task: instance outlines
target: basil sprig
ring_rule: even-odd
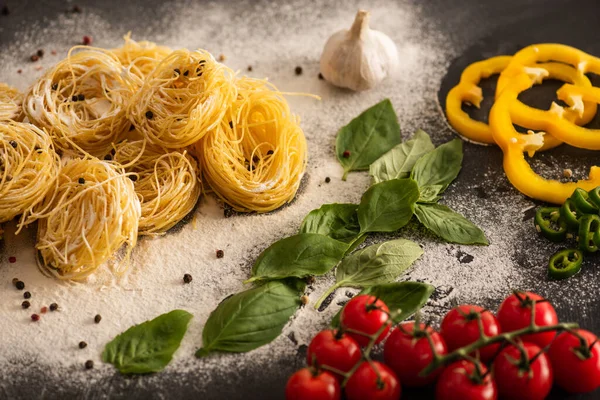
[[[336,151],[337,157],[344,170],[343,179],[344,181],[350,171],[369,169],[370,165],[385,153],[401,142],[401,136],[397,116],[389,99],[386,99],[366,110],[339,131],[336,140]]]
[[[175,352],[179,347],[182,339],[186,332],[189,323],[193,316],[188,312],[181,310],[175,310],[148,321],[134,326],[119,335],[106,345],[102,358],[104,362],[113,364],[122,374],[143,374],[161,371],[169,364]]]
[[[247,352],[269,343],[278,336],[291,317],[297,310],[301,304],[301,296],[305,287],[305,283],[299,280],[281,280],[268,282],[263,285],[238,293],[222,301],[210,315],[204,327],[202,335],[203,347],[196,352],[196,357],[204,357],[215,351],[232,352]]]

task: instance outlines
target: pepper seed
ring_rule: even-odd
[[[29,291],[25,291],[27,292],[24,292],[23,296],[26,300],[27,299],[31,298],[31,293]]]
[[[25,300],[25,301],[22,302],[22,307],[23,309],[27,309],[31,306],[30,302]]]
[[[152,111],[147,111],[145,114],[146,118],[148,119],[152,119],[154,115]]]
[[[85,368],[89,370],[89,369],[93,369],[94,367],[94,362],[91,360],[87,360],[85,363]]]
[[[94,322],[97,324],[100,323],[101,319],[102,319],[101,315],[97,314],[94,318]]]
[[[58,310],[58,304],[56,303],[51,303],[49,307],[50,311],[54,311]]]
[[[216,257],[219,258],[223,258],[224,256],[224,251],[222,250],[217,250],[216,253]]]
[[[36,322],[40,320],[40,316],[37,314],[32,314],[31,317],[32,321]]]
[[[303,67],[297,66],[295,69],[295,74],[297,75],[301,75],[303,71],[302,68]]]
[[[184,274],[183,279],[184,283],[188,284],[191,283],[192,279],[193,279],[191,275],[189,274]]]
[[[83,348],[87,347],[87,343],[84,341],[80,341],[82,342],[79,342],[78,347],[81,349],[85,349]]]
[[[24,282],[20,281],[17,281],[15,285],[18,290],[22,290],[26,287],[25,286]]]
[[[331,179],[330,177],[326,177],[325,180],[326,183],[330,183]]]
[[[349,158],[351,153],[349,152],[351,151],[345,150],[343,153],[343,157],[345,158]]]

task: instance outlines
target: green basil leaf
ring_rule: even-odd
[[[417,243],[404,239],[398,239],[369,246],[352,254],[344,259],[338,267],[336,273],[336,287],[350,286],[353,287],[366,287],[383,283],[391,282],[397,279],[399,275],[407,269],[423,254],[423,250]]]
[[[418,202],[431,203],[436,203],[442,198],[438,195],[445,189],[442,185],[429,185],[427,186],[419,187],[420,196]]]
[[[119,335],[106,345],[102,358],[104,362],[113,364],[122,374],[143,374],[161,371],[169,364],[175,352],[179,347],[182,339],[187,330],[192,314],[182,310],[175,310],[148,321],[134,326]]]
[[[413,135],[413,138],[398,145],[371,164],[369,172],[373,179],[374,183],[395,179],[408,178],[417,160],[425,154],[435,149],[428,134],[420,129]]]
[[[463,244],[480,244],[487,245],[488,242],[483,231],[463,216],[455,212],[446,206],[438,204],[417,204],[415,208],[415,213],[418,219],[423,225],[434,233],[448,242]]]
[[[348,243],[354,241],[358,236],[360,232],[360,226],[358,222],[357,209],[359,205],[351,204],[325,204],[319,208],[311,211],[304,219],[300,229],[300,233],[315,233],[331,237],[331,238]]]
[[[322,275],[331,270],[342,259],[349,245],[326,236],[314,233],[302,233],[279,240],[264,250],[255,262],[252,272],[252,277],[247,282],[294,277],[300,278],[309,276]]]
[[[196,352],[196,357],[203,357],[215,351],[234,352],[247,352],[269,343],[277,337],[301,304],[301,296],[305,287],[305,283],[299,280],[269,281],[263,285],[238,293],[222,301],[210,315],[203,329],[202,337],[204,346]]]
[[[398,323],[408,318],[421,308],[429,298],[435,289],[432,285],[418,282],[407,281],[403,282],[397,282],[378,285],[369,287],[362,290],[359,294],[367,294],[375,296],[383,301],[388,307],[393,312],[400,310],[399,314],[395,316],[394,322]],[[331,325],[335,328],[339,327],[340,316],[342,309],[336,314],[332,320]]]
[[[434,150],[424,155],[416,162],[412,171],[411,176],[418,184],[419,188],[438,185],[442,188],[433,195],[441,194],[457,176],[461,169],[463,156],[462,147],[462,141],[459,139],[455,139],[440,146]]]
[[[363,195],[357,212],[362,233],[371,232],[392,232],[398,230],[408,223],[414,212],[414,206],[419,197],[419,192],[418,187],[415,181],[411,179],[394,179],[396,180],[385,181],[371,186]]]
[[[348,172],[356,170],[365,170],[382,155],[401,142],[401,136],[397,116],[389,99],[386,99],[366,110],[339,131],[336,140],[336,153],[339,161],[344,169],[344,174],[342,179],[346,179]]]

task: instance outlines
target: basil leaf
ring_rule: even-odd
[[[336,153],[339,161],[344,169],[343,181],[345,180],[349,172],[355,170],[365,170],[382,155],[401,142],[400,129],[395,111],[389,99],[386,99],[366,110],[339,131],[336,140]]]
[[[210,315],[204,327],[202,335],[203,347],[196,352],[196,357],[203,357],[215,351],[236,352],[246,352],[262,346],[270,342],[280,335],[283,328],[302,303],[300,299],[305,287],[305,283],[299,280],[269,281],[263,285],[236,294],[223,300]]]
[[[300,233],[315,233],[331,237],[331,238],[348,243],[354,241],[358,236],[360,232],[360,226],[358,222],[357,209],[359,205],[351,204],[325,204],[319,208],[311,211],[304,219],[300,229]]]
[[[436,203],[442,198],[438,195],[445,189],[442,185],[429,185],[427,186],[419,187],[420,196],[418,202],[431,203]]]
[[[182,339],[186,332],[190,321],[193,316],[188,312],[181,310],[175,310],[148,321],[134,326],[119,335],[106,345],[102,358],[104,362],[113,364],[122,374],[143,374],[161,371],[169,364],[175,352],[179,347]]]
[[[367,294],[375,296],[383,301],[391,311],[396,311],[401,310],[399,314],[395,316],[394,322],[398,323],[408,318],[422,307],[429,298],[435,289],[432,285],[418,282],[407,281],[403,282],[397,282],[378,285],[369,287],[362,290],[359,294]],[[341,308],[331,321],[331,326],[335,328],[339,327],[340,316],[342,311]]]
[[[417,160],[425,154],[436,149],[427,133],[419,129],[413,136],[413,138],[395,147],[371,164],[369,173],[373,178],[373,182],[376,183],[393,179],[397,179],[408,178]]]
[[[408,223],[414,212],[414,206],[419,197],[419,191],[416,182],[411,179],[394,179],[396,180],[385,181],[371,186],[363,195],[357,212],[362,233],[371,232],[392,232],[398,230]]]
[[[442,145],[421,157],[415,164],[410,177],[417,182],[420,189],[429,186],[433,187],[439,185],[437,192],[428,194],[430,198],[442,193],[457,176],[461,169],[463,156],[462,149],[462,141],[459,139],[455,139]]]
[[[303,233],[279,240],[264,250],[255,262],[252,272],[252,277],[245,282],[272,279],[280,279],[294,276],[299,278],[316,275],[323,275],[333,268],[342,258],[348,248],[347,244],[323,235],[312,233]]]
[[[479,244],[488,245],[488,242],[483,231],[463,216],[455,212],[446,206],[438,204],[417,204],[415,208],[415,213],[419,221],[428,229],[448,242],[463,244]]]
[[[357,287],[365,287],[394,281],[403,272],[415,262],[424,252],[417,243],[404,239],[397,239],[369,246],[346,257],[338,267],[336,273],[336,287],[348,286]]]

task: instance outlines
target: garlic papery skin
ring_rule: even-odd
[[[342,30],[332,35],[325,45],[320,62],[320,71],[325,79],[336,86],[347,88],[357,91],[367,90],[373,87],[384,79],[394,71],[398,64],[398,53],[395,44],[388,36],[381,32],[369,29],[369,19],[370,15],[368,11],[359,10],[352,26],[349,30]]]

